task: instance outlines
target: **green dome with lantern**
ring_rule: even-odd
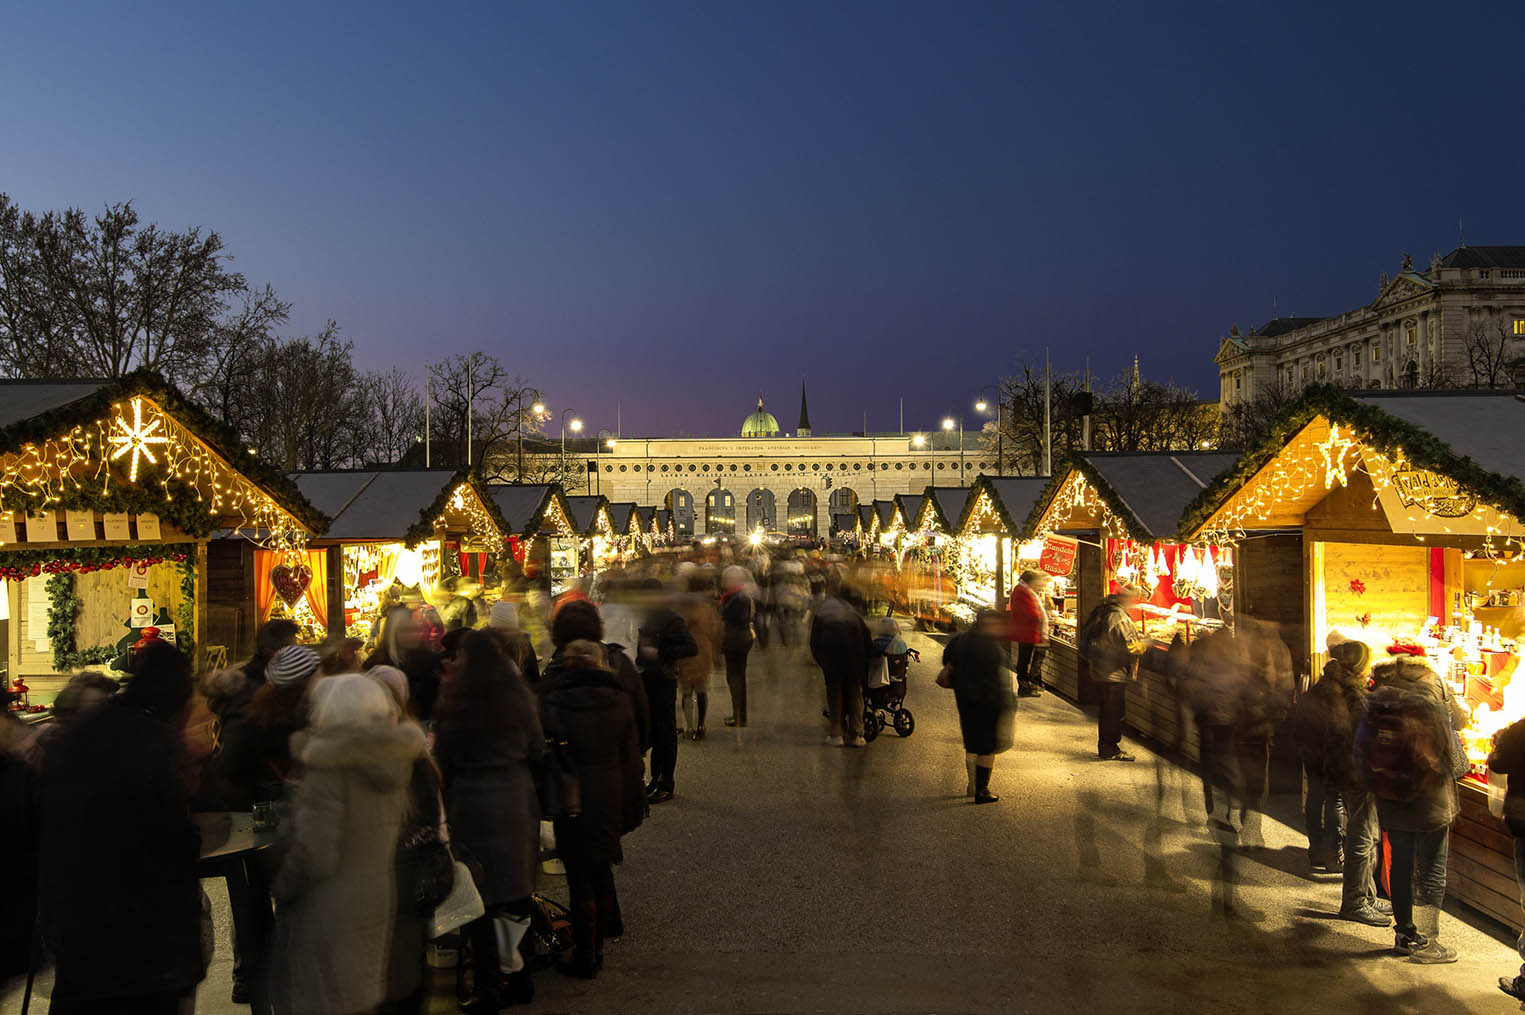
[[[771,414],[764,410],[762,396],[758,400],[757,409],[744,420],[741,431],[741,437],[777,437],[781,431],[777,419]]]

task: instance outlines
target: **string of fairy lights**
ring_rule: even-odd
[[[74,427],[60,436],[26,444],[0,461],[0,489],[15,489],[37,510],[56,508],[73,494],[94,489],[104,496],[121,480],[113,465],[125,472],[128,485],[138,486],[140,476],[159,487],[166,503],[176,500],[172,482],[185,486],[208,514],[267,550],[297,551],[305,547],[307,532],[283,507],[146,396],[138,396],[112,406],[112,416]]]
[[[1353,476],[1363,472],[1373,486],[1372,510],[1380,510],[1383,494],[1396,493],[1395,476],[1415,472],[1432,475],[1411,463],[1400,449],[1388,454],[1369,445],[1358,430],[1332,422],[1323,435],[1310,423],[1254,477],[1217,509],[1201,532],[1202,541],[1224,545],[1236,544],[1250,532],[1311,493],[1326,493],[1348,487]],[[1452,514],[1458,519],[1469,518],[1481,532],[1481,556],[1491,557],[1524,549],[1517,520],[1509,513],[1473,498],[1469,510],[1458,516],[1448,509],[1458,501],[1456,486],[1450,482],[1404,486],[1405,503],[1436,519]],[[1442,534],[1454,534],[1451,523],[1437,522]],[[1425,541],[1425,535],[1412,530],[1416,540]]]

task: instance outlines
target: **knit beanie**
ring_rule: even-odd
[[[267,683],[276,686],[289,686],[303,681],[316,671],[320,663],[320,658],[317,652],[305,645],[289,645],[279,650],[266,667],[265,676]]]
[[[520,631],[520,626],[517,606],[512,602],[505,600],[499,600],[492,605],[489,615],[489,626],[495,629],[512,632]]]

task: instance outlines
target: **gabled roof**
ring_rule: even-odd
[[[1355,396],[1331,385],[1314,385],[1280,417],[1263,443],[1245,452],[1234,467],[1220,475],[1192,501],[1182,517],[1182,533],[1195,534],[1227,500],[1273,460],[1309,424],[1319,417],[1358,432],[1365,444],[1385,454],[1401,453],[1411,465],[1450,477],[1495,508],[1525,518],[1525,448],[1518,436],[1525,431],[1525,404],[1517,393],[1503,391],[1361,392]]]
[[[242,477],[254,484],[310,532],[320,534],[327,529],[328,518],[312,506],[285,474],[247,451],[234,432],[182,395],[175,386],[151,371],[138,370],[119,379],[11,380],[0,382],[0,455],[16,452],[27,444],[43,442],[64,435],[77,426],[92,426],[112,413],[116,404],[141,396],[158,406]],[[141,491],[116,492],[93,504],[96,509],[113,510],[128,506],[124,500],[133,500],[130,511],[152,510],[137,503],[153,499]]]
[[[856,514],[850,513],[839,513],[832,516],[831,522],[833,530],[839,532],[849,532],[854,530],[856,518]]]
[[[971,487],[941,487],[929,486],[924,490],[921,510],[923,517],[930,511],[938,527],[943,532],[952,534],[958,532],[958,524],[962,517],[971,495]]]
[[[887,528],[891,525],[896,505],[893,500],[874,500],[872,506],[876,515],[876,519],[881,529]]]
[[[309,501],[331,518],[327,538],[336,541],[364,541],[401,540],[445,489],[454,491],[458,473],[448,469],[424,470],[357,470],[297,472],[290,476]]]
[[[1452,251],[1441,260],[1441,266],[1449,268],[1508,268],[1525,269],[1525,246],[1518,245],[1486,246],[1462,246]]]
[[[614,531],[619,534],[629,534],[632,520],[635,516],[635,509],[636,505],[632,502],[609,503],[608,509],[613,525]]]
[[[659,531],[666,534],[672,527],[672,514],[670,509],[657,509],[655,513],[655,523]]]
[[[649,532],[656,523],[657,509],[652,507],[636,506],[636,512],[642,532]]]
[[[565,500],[558,484],[509,484],[488,486],[484,490],[502,518],[506,532],[523,536],[532,534],[538,529],[546,511],[555,500],[561,499],[565,508]]]
[[[593,535],[597,530],[598,516],[608,502],[602,495],[567,496],[565,499],[574,528],[582,535]]]
[[[1008,538],[1021,538],[1025,533],[1024,527],[1049,482],[1048,478],[1039,476],[997,477],[982,475],[975,480],[973,491],[984,490],[988,495],[996,512],[1005,528]],[[957,522],[956,531],[962,532],[969,521],[969,515],[978,499],[972,491]]]
[[[866,532],[870,529],[874,519],[874,506],[870,503],[860,503],[857,509],[858,522],[862,530]]]
[[[896,494],[892,501],[901,517],[906,528],[914,528],[924,495],[916,494]]]
[[[1121,453],[1081,452],[1072,456],[1064,468],[1055,472],[1031,513],[1023,530],[1025,535],[1035,534],[1040,520],[1072,471],[1078,471],[1093,487],[1104,503],[1133,539],[1144,544],[1172,538],[1181,530],[1184,511],[1215,478],[1235,464],[1237,455],[1213,452],[1177,452]]]

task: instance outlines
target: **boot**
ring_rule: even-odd
[[[560,974],[589,980],[597,976],[598,969],[597,959],[599,947],[598,922],[599,915],[596,902],[591,900],[572,906],[571,911],[574,947],[571,955],[557,962],[556,969]]]
[[[975,766],[975,781],[974,804],[981,804],[996,802],[1000,798],[989,790],[989,784],[992,768],[984,766]]]
[[[968,775],[964,796],[972,798],[975,796],[976,782],[976,763],[972,758],[966,759],[967,777]]]

